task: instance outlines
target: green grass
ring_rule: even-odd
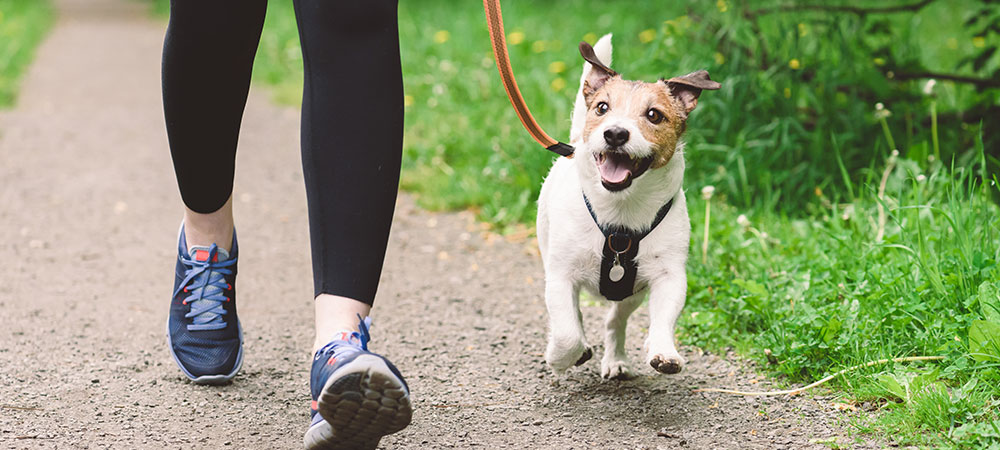
[[[975,71],[961,60],[999,41],[997,32],[976,39],[963,25],[981,6],[975,0],[937,1],[917,14],[864,15],[801,12],[765,15],[749,21],[741,3],[724,0],[666,7],[660,2],[573,0],[503,2],[511,55],[520,87],[538,121],[553,136],[565,138],[581,63],[575,43],[615,32],[615,68],[631,78],[650,80],[706,67],[724,89],[704,94],[688,128],[687,179],[693,234],[688,303],[679,325],[680,340],[712,350],[734,348],[786,382],[803,383],[860,363],[899,356],[943,355],[944,362],[876,366],[850,373],[828,385],[846,401],[876,405],[851,421],[858,430],[883,435],[900,443],[964,449],[1000,449],[1000,219],[996,201],[1000,141],[989,108],[998,103],[998,90],[940,81],[930,96],[920,92],[926,80],[894,81],[884,72],[916,68],[988,78],[1000,67],[1000,55],[994,55]],[[399,4],[407,114],[402,187],[416,193],[423,206],[438,209],[475,208],[483,220],[501,227],[533,222],[537,192],[553,157],[537,147],[520,126],[499,83],[479,2],[424,0]],[[301,60],[290,2],[271,1],[254,73],[255,81],[270,85],[277,101],[296,105],[301,94]],[[702,254],[705,201],[696,193],[705,185],[715,185],[707,254]]]
[[[33,58],[35,49],[53,22],[53,10],[48,0],[0,0],[0,108],[7,108],[14,105],[21,77]]]
[[[748,211],[746,221],[737,218],[742,210],[728,204],[725,198],[713,197],[707,264],[701,264],[705,199],[689,196],[694,235],[689,273],[689,299],[681,324],[680,339],[715,349],[731,347],[787,380],[801,384],[863,362],[903,356],[945,355],[945,362],[872,367],[849,374],[833,383],[849,401],[873,401],[883,413],[862,427],[904,443],[961,448],[986,448],[987,441],[1000,447],[1000,414],[1000,311],[1000,211],[989,195],[996,192],[995,176],[983,188],[976,179],[980,164],[952,169],[936,163],[927,171],[911,160],[899,160],[888,174],[884,198],[878,199],[877,190],[888,161],[859,177],[858,198],[849,203],[817,191],[807,206],[808,216],[790,216],[764,210]],[[877,241],[880,203],[887,209],[884,240]]]

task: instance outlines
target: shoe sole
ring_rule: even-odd
[[[340,450],[357,449],[374,450],[383,436],[397,432],[405,428],[412,420],[412,404],[408,393],[402,382],[389,368],[382,358],[374,355],[362,355],[344,367],[333,373],[327,381],[318,400],[318,412],[325,419],[307,430],[304,440],[305,448],[309,450]]]
[[[233,369],[230,373],[225,374],[194,376],[185,368],[174,351],[169,330],[169,319],[168,317],[166,333],[168,344],[168,348],[175,362],[184,374],[192,383],[202,385],[224,385],[229,383],[234,378],[241,368],[243,359],[243,336],[241,324],[237,321],[239,341],[240,344],[236,362]]]

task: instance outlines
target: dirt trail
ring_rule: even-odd
[[[308,356],[312,303],[305,206],[298,152],[298,112],[273,106],[255,91],[247,107],[240,150],[236,197],[237,222],[241,238],[240,307],[246,338],[245,368],[232,385],[220,388],[190,385],[169,358],[163,332],[171,283],[180,204],[167,151],[159,95],[159,57],[164,24],[149,19],[140,2],[121,0],[60,0],[60,19],[26,78],[17,109],[0,114],[0,253],[5,259],[0,284],[0,448],[298,448],[308,422]],[[828,448],[816,442],[838,436],[842,445],[853,446],[828,399],[804,398],[763,400],[691,394],[695,386],[764,386],[747,367],[684,348],[690,363],[679,376],[656,376],[644,366],[638,379],[626,382],[601,382],[596,360],[558,380],[543,365],[545,321],[540,261],[525,244],[485,236],[469,213],[439,214],[417,210],[408,196],[399,201],[383,282],[376,304],[373,348],[391,357],[409,379],[417,408],[413,426],[383,441],[383,448]],[[630,330],[629,347],[638,362],[644,316],[639,313]],[[586,307],[585,316],[592,341],[598,341],[601,307]]]

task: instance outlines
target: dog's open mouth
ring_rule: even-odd
[[[649,167],[652,162],[653,158],[649,157],[638,159],[634,159],[627,154],[622,152],[612,151],[606,151],[595,155],[596,162],[601,176],[603,186],[610,191],[619,191],[631,186],[632,180],[643,174]]]

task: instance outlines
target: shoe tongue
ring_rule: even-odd
[[[207,261],[210,253],[210,247],[198,246],[193,246],[189,248],[189,256],[198,261]],[[230,256],[228,251],[222,248],[217,248],[217,252],[214,259],[214,262],[223,261],[228,260]]]

